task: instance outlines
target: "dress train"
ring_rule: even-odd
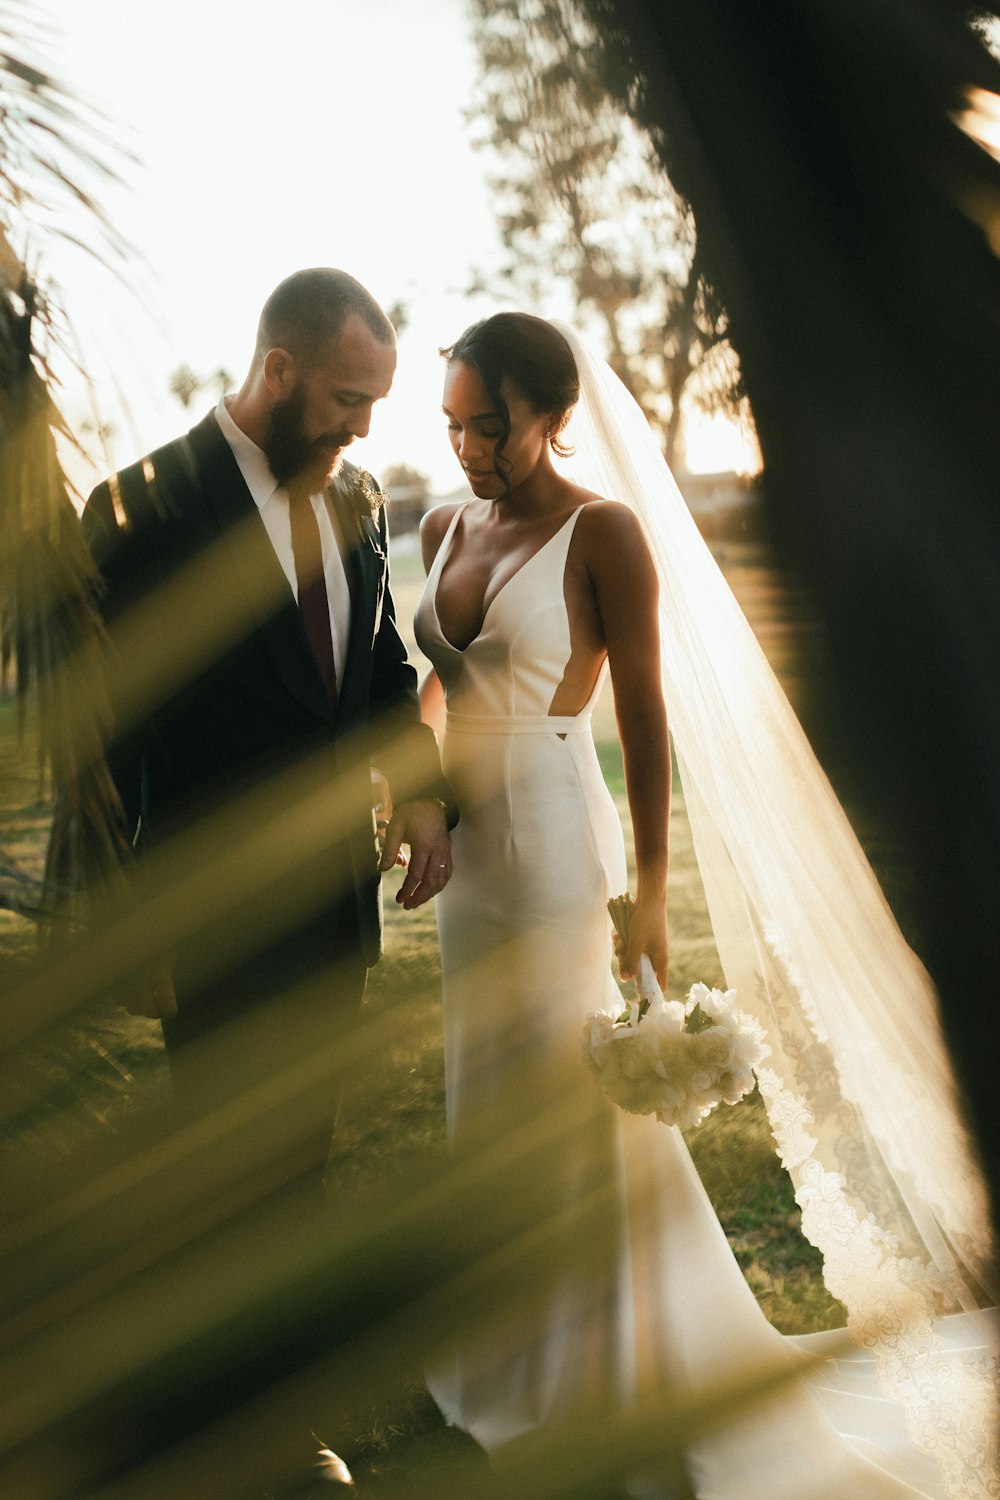
[[[493,1451],[569,1412],[593,1420],[667,1384],[690,1390],[755,1364],[800,1363],[803,1373],[745,1416],[691,1445],[684,1459],[697,1500],[941,1500],[945,1493],[937,1466],[911,1444],[898,1408],[880,1393],[872,1361],[858,1352],[812,1367],[804,1357],[829,1347],[830,1337],[788,1339],[771,1328],[743,1278],[678,1129],[623,1114],[607,1101],[581,1064],[582,1025],[593,1009],[617,1006],[606,901],[626,888],[626,868],[620,824],[601,772],[590,730],[591,701],[575,718],[547,714],[572,650],[562,585],[579,509],[494,597],[479,635],[462,651],[446,639],[437,616],[435,593],[462,518],[458,510],[441,545],[416,616],[417,641],[439,671],[449,706],[443,760],[462,813],[453,841],[454,877],[438,901],[444,987],[446,1081],[450,1132],[459,1143],[485,1130],[493,1137],[560,1108],[575,1123],[545,1164],[544,1207],[557,1223],[541,1295],[526,1316],[460,1341],[429,1373],[429,1387],[447,1419]],[[966,1349],[989,1338],[973,1315],[955,1322],[951,1336]],[[657,1500],[672,1481],[653,1472],[634,1476],[633,1494]],[[526,1202],[538,1184],[525,1182]]]

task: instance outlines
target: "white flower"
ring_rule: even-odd
[[[600,1010],[590,1016],[584,1026],[584,1034],[587,1053],[592,1066],[596,1066],[592,1055],[595,1049],[607,1043],[612,1034],[615,1023],[615,1018],[609,1011]]]
[[[584,1053],[587,1066],[596,1073],[610,1098],[629,1113],[653,1114],[664,1123],[686,1127],[698,1124],[721,1102],[736,1103],[755,1086],[753,1069],[769,1052],[762,1026],[753,1018],[735,1008],[735,991],[711,989],[700,983],[692,987],[685,1002],[664,1000],[657,990],[651,995],[648,1009],[640,1020],[634,1005],[627,1019],[616,1018],[608,1011],[597,1011],[584,1025]]]

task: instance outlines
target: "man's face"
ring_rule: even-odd
[[[284,486],[295,480],[311,494],[321,489],[334,477],[342,462],[343,450],[357,437],[368,435],[374,403],[384,398],[390,390],[396,364],[396,348],[381,343],[358,315],[351,314],[338,335],[322,346],[309,366],[298,366],[290,393],[272,409],[262,446],[275,478]]]

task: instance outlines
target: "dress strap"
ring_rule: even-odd
[[[454,537],[459,521],[471,502],[465,501],[458,505],[446,529],[428,574],[428,583],[439,574],[450,552]]]

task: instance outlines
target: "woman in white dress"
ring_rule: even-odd
[[[774,752],[759,721],[773,710],[770,674],[753,692],[757,662],[735,624],[715,645],[722,666],[700,656],[732,606],[727,589],[707,620],[685,610],[684,588],[711,595],[718,586],[679,512],[668,521],[646,512],[649,479],[594,468],[614,500],[568,478],[552,464],[585,375],[592,452],[603,448],[618,462],[653,440],[606,368],[595,366],[569,331],[523,314],[501,314],[467,330],[447,354],[443,405],[452,442],[475,498],[429,512],[421,532],[428,583],[417,612],[416,635],[436,671],[425,693],[427,717],[442,730],[445,767],[462,812],[453,842],[453,879],[439,899],[449,1127],[457,1142],[503,1138],[529,1121],[574,1120],[548,1159],[536,1207],[528,1183],[511,1219],[536,1211],[546,1225],[544,1266],[523,1314],[463,1340],[429,1377],[440,1408],[490,1450],[567,1414],[588,1418],[667,1384],[695,1389],[739,1366],[801,1357],[765,1320],[745,1283],[677,1130],[612,1108],[581,1062],[581,1026],[592,1010],[617,1008],[606,901],[626,888],[624,844],[590,734],[590,714],[608,668],[613,688],[637,855],[637,905],[621,973],[633,974],[640,952],[649,955],[661,983],[667,982],[666,871],[670,775],[663,679],[683,730],[677,745],[720,953],[743,1006],[755,994],[777,1067],[760,1078],[787,1164],[841,1296],[835,1243],[866,1244],[858,1254],[870,1284],[860,1298],[862,1320],[916,1263],[912,1233],[896,1256],[891,1235],[901,1214],[935,1249],[935,1311],[972,1310],[976,1298],[943,1291],[944,1275],[967,1281],[979,1224],[941,1231],[907,1164],[889,1163],[893,1203],[885,1230],[865,1211],[858,1178],[832,1171],[823,1154],[858,1156],[845,1121],[847,1108],[858,1112],[857,1137],[871,1143],[872,1112],[866,1117],[850,1094],[856,1015],[842,1028],[853,1037],[830,1070],[839,1017],[805,991],[795,942],[797,912],[811,934],[818,921],[795,881],[795,901],[757,902],[744,847],[795,864],[766,798],[739,784],[745,762],[761,759],[753,774],[771,777]],[[685,1457],[687,1489],[678,1491],[676,1472],[632,1476],[630,1494],[695,1494],[703,1500],[896,1500],[900,1497],[994,1494],[980,1328],[951,1324],[928,1383],[926,1320],[914,1273],[884,1322],[893,1326],[885,1383],[899,1388],[911,1373],[905,1315],[915,1316],[924,1356],[919,1416],[908,1432],[876,1391],[872,1365],[793,1382],[780,1399],[690,1447]],[[977,1199],[973,1173],[958,1124],[932,1011],[919,1011],[916,1047],[930,1094],[938,1092],[963,1173],[974,1181],[959,1212]],[[819,815],[835,872],[853,891],[852,919],[858,919],[857,870],[845,868],[841,843],[862,860],[825,803]],[[819,773],[782,718],[776,734],[793,787]],[[837,1075],[836,1135],[825,1130],[820,1107]],[[760,929],[768,920],[767,947],[736,932],[746,911]],[[811,1068],[823,1076],[811,1094],[803,1042],[828,1054]],[[682,561],[665,552],[663,532],[680,529],[687,549]],[[730,701],[751,694],[744,735],[723,715],[740,712]],[[928,1386],[952,1383],[945,1405],[928,1416]],[[954,1403],[976,1430],[954,1438]],[[718,782],[734,783],[698,825]],[[725,794],[737,808],[737,834],[726,823]],[[740,952],[753,951],[752,968],[740,970]]]

